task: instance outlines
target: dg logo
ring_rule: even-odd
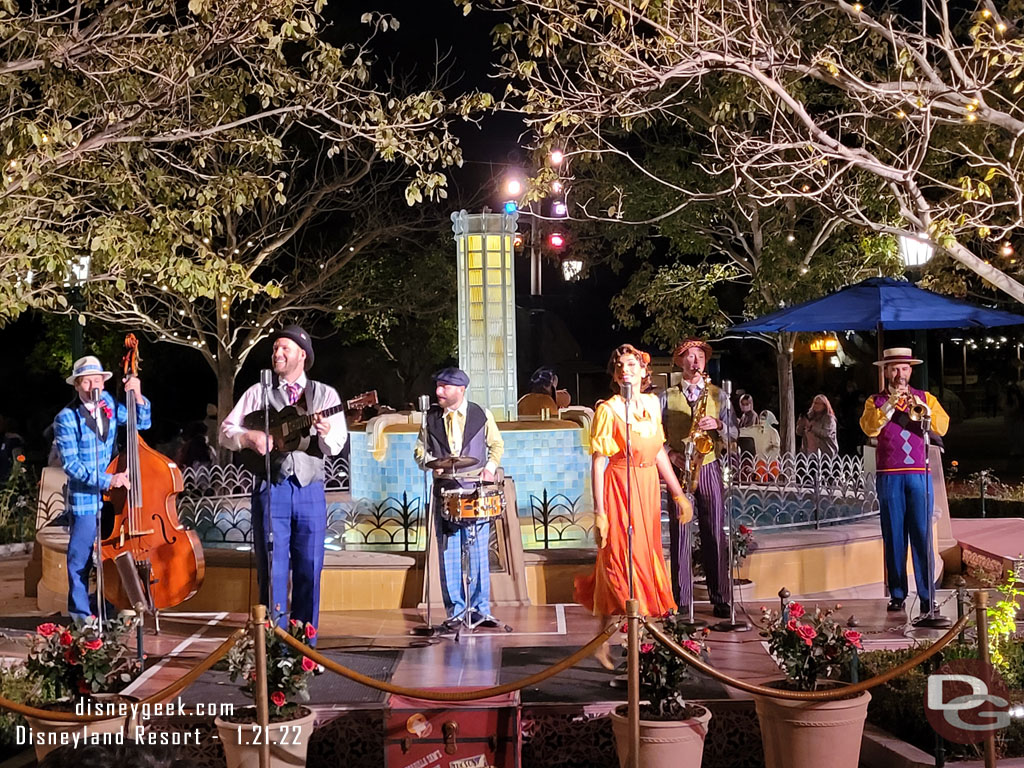
[[[976,659],[958,659],[945,664],[934,674],[928,676],[925,700],[925,710],[928,721],[936,732],[949,741],[962,744],[983,742],[988,733],[1006,727],[1011,720],[1008,688],[997,671],[990,665]]]

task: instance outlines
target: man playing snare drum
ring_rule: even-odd
[[[443,502],[445,491],[471,492],[494,480],[504,449],[503,439],[489,410],[467,400],[465,395],[470,379],[464,371],[451,366],[435,374],[437,404],[427,410],[415,449],[415,458],[421,468],[434,459],[456,456],[472,459],[473,463],[461,469],[457,474],[435,470],[435,529],[440,549],[442,591],[447,615],[445,628],[453,629],[464,617],[471,626],[498,626],[490,617],[489,525],[476,522],[470,517],[464,521],[446,512]],[[464,593],[462,569],[462,548],[469,545],[468,595]]]

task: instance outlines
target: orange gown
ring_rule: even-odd
[[[630,405],[631,488],[634,535],[633,539],[634,591],[641,614],[659,616],[676,609],[663,551],[661,531],[661,493],[656,458],[664,443],[659,404],[656,395],[640,395]],[[606,546],[597,550],[597,559],[592,574],[575,578],[575,600],[597,615],[624,614],[629,592],[625,452],[626,430],[624,402],[619,395],[598,405],[592,428],[591,445],[593,453],[608,457],[604,478],[605,510],[609,525]]]

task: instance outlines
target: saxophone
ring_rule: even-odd
[[[714,449],[714,441],[707,431],[699,428],[698,424],[706,416],[706,405],[710,387],[710,377],[704,372],[700,372],[704,385],[700,395],[693,407],[689,432],[684,442],[684,467],[680,472],[680,482],[684,490],[692,494],[696,492],[698,485],[700,469],[704,462],[704,457]]]

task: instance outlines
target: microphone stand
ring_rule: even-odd
[[[425,515],[425,530],[424,575],[426,610],[425,625],[413,628],[410,633],[418,636],[431,637],[438,634],[438,630],[432,623],[432,590],[430,564],[432,549],[431,541],[434,535],[435,519],[436,513],[431,478],[432,472],[424,467],[423,476],[423,492]],[[425,430],[426,413],[429,408],[429,395],[420,395],[418,404],[424,423],[420,428]],[[440,545],[438,551],[440,556]]]
[[[632,397],[632,384],[625,382],[621,386],[625,409],[625,440],[626,490],[627,533],[628,580],[629,600],[635,599],[634,584],[634,565],[633,542],[634,532],[631,487],[631,431],[629,417],[629,408]]]
[[[264,432],[266,449],[264,455],[264,462],[266,489],[266,503],[264,509],[262,532],[266,546],[266,553],[268,609],[272,626],[277,623],[278,614],[277,607],[274,602],[273,586],[274,570],[273,572],[274,552],[272,511],[272,494],[271,453],[272,441],[270,427],[270,392],[273,385],[273,375],[271,370],[263,369],[260,376],[263,398]]]
[[[102,640],[104,623],[106,619],[106,610],[103,583],[102,538],[102,521],[103,493],[99,481],[101,469],[100,458],[100,437],[102,389],[96,388],[91,391],[91,401],[94,407],[93,416],[97,425],[97,439],[94,443],[94,463],[96,474],[96,484],[97,506],[95,515],[96,521],[96,531],[94,545],[94,565],[96,576],[97,597],[96,601],[98,624],[98,635]],[[108,420],[107,431],[104,441],[110,430],[116,427],[116,417]]]
[[[920,420],[925,452],[925,506],[927,523],[926,538],[928,569],[929,601],[929,610],[927,614],[921,616],[912,624],[916,627],[936,629],[947,629],[953,625],[950,619],[937,613],[935,581],[935,568],[933,546],[933,517],[932,478],[930,458],[931,443],[930,439],[931,417],[930,413],[925,413]]]
[[[711,629],[718,632],[741,632],[750,631],[752,627],[748,622],[736,620],[735,568],[732,532],[734,522],[732,512],[732,485],[731,472],[732,438],[731,433],[732,409],[731,405],[732,385],[731,380],[722,380],[723,402],[722,416],[725,450],[723,473],[723,503],[725,507],[725,532],[727,540],[728,571],[730,598],[730,620],[713,624]]]

